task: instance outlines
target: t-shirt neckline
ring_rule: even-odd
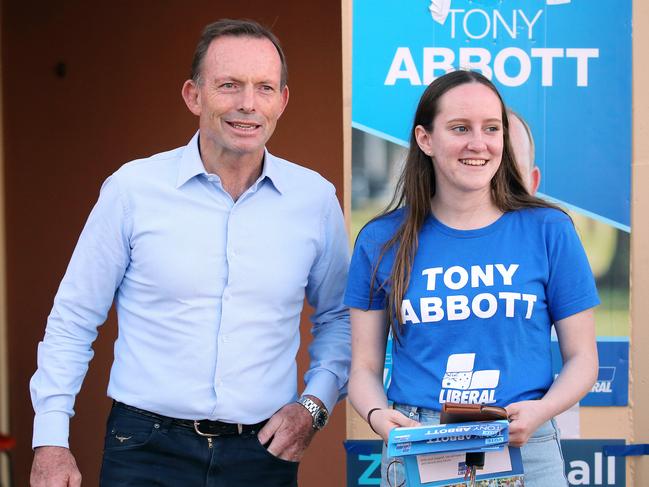
[[[467,230],[452,228],[443,223],[432,214],[428,218],[427,223],[442,232],[453,237],[460,238],[474,238],[484,236],[492,233],[498,230],[509,218],[512,212],[505,212],[493,222],[481,228]]]

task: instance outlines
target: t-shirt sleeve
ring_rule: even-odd
[[[377,242],[370,225],[363,228],[356,241],[351,261],[344,301],[347,306],[367,310],[378,310],[385,309],[386,297],[384,288],[380,284],[379,273],[374,271],[382,248],[381,244]]]
[[[548,246],[550,267],[547,288],[546,292],[550,314],[554,322],[596,306],[600,303],[592,271],[585,252],[574,226],[568,217],[563,214],[559,217],[554,217],[548,225]]]

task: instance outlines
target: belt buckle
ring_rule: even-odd
[[[200,436],[207,437],[215,437],[222,436],[222,433],[206,433],[201,431],[200,429],[200,425],[201,421],[197,420],[194,420],[193,423],[194,429],[196,433]],[[239,434],[240,436],[243,432],[243,425],[238,423],[236,424],[238,436]]]

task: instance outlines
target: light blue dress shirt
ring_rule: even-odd
[[[120,402],[168,416],[187,419],[212,419],[249,424],[263,420],[297,397],[296,354],[300,345],[299,323],[305,295],[314,310],[309,368],[303,393],[319,397],[330,411],[346,386],[350,357],[350,333],[348,313],[342,302],[348,264],[348,245],[342,214],[332,185],[315,172],[266,153],[261,177],[235,202],[223,188],[218,176],[206,173],[199,154],[197,133],[187,146],[124,165],[107,179],[80,237],[48,318],[45,336],[38,348],[38,368],[30,383],[35,414],[33,446],[68,445],[69,419],[93,352],[91,346],[115,299],[119,330],[107,394]]]

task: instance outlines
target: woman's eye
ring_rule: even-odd
[[[500,127],[496,126],[489,126],[491,127],[487,127],[486,130],[488,132],[496,132],[500,131]]]
[[[463,133],[468,131],[468,128],[465,126],[454,126],[456,127],[452,127],[452,130],[456,132]]]

